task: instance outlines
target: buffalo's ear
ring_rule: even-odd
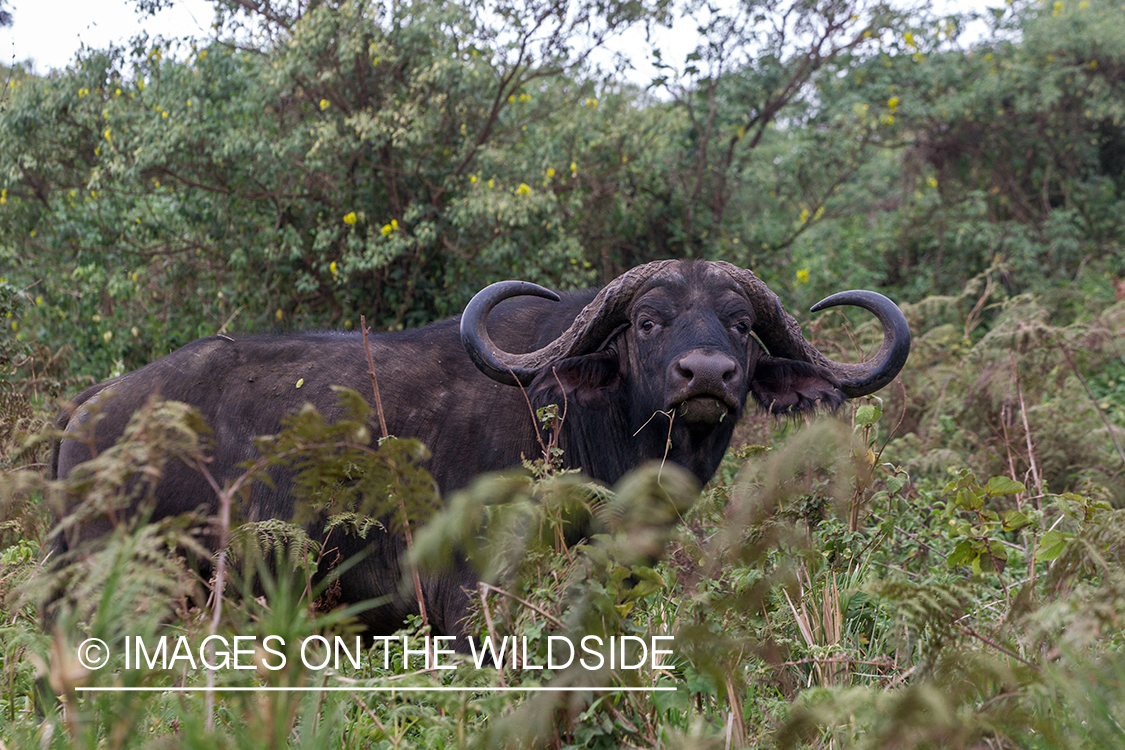
[[[839,382],[823,369],[811,363],[763,355],[757,362],[751,385],[751,391],[759,404],[773,414],[784,414],[824,407],[834,409],[844,402],[845,396],[839,387]]]
[[[536,376],[530,387],[534,399],[539,403],[544,400],[561,402],[565,398],[582,406],[603,406],[608,403],[608,396],[618,388],[622,378],[616,354],[606,349],[592,354],[564,359],[547,367]]]

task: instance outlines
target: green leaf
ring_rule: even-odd
[[[874,424],[881,418],[882,412],[878,406],[871,404],[866,404],[859,407],[856,412],[855,419],[856,426],[868,426]]]
[[[986,485],[985,490],[988,496],[995,497],[1010,494],[1014,494],[1026,491],[1024,485],[1006,477],[1001,476],[991,478]]]
[[[983,507],[984,497],[982,493],[970,490],[960,490],[957,495],[957,504],[964,509],[969,510],[978,510]]]
[[[1076,515],[1072,507],[1071,501],[1074,500],[1081,503],[1081,498],[1073,495],[1073,493],[1067,493],[1063,495],[1056,496],[1055,500],[1061,512],[1066,516],[1074,518]]]
[[[1051,561],[1057,559],[1065,549],[1069,540],[1069,535],[1059,531],[1049,531],[1043,535],[1035,555],[1036,561]]]
[[[979,557],[979,552],[975,550],[972,540],[962,540],[956,547],[947,559],[947,564],[950,569],[955,568],[963,564]]]
[[[1002,528],[1006,531],[1012,531],[1026,526],[1031,523],[1031,519],[1021,511],[1017,510],[1011,510],[1004,513]]]

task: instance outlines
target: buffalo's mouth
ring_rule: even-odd
[[[694,423],[716,424],[728,418],[733,418],[735,409],[722,398],[709,394],[702,394],[687,398],[676,404],[674,408],[676,417]]]

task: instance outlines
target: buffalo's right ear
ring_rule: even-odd
[[[841,405],[846,399],[838,381],[827,371],[811,363],[766,355],[760,358],[755,367],[751,384],[751,391],[759,404],[773,414],[786,414],[823,407],[834,409]]]
[[[561,402],[564,397],[584,407],[595,407],[607,405],[610,396],[620,385],[622,379],[617,355],[607,349],[591,354],[564,359],[547,367],[536,376],[529,389],[536,403],[543,401]]]

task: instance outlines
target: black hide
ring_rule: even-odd
[[[555,403],[567,411],[560,437],[564,464],[609,484],[646,460],[663,458],[670,433],[668,458],[707,482],[718,466],[749,393],[772,411],[840,404],[845,399],[832,375],[813,364],[769,357],[751,333],[756,323],[746,294],[727,276],[713,272],[705,263],[682,262],[675,273],[638,291],[627,316],[596,351],[565,359],[542,371],[527,390],[534,407]],[[283,417],[309,402],[328,417],[339,412],[334,384],[372,393],[360,333],[309,333],[281,336],[214,337],[198,340],[139,370],[86,390],[75,399],[77,410],[61,423],[74,431],[90,416],[86,407],[98,399],[97,443],[102,449],[119,438],[131,414],[153,394],[194,405],[213,429],[213,474],[220,484],[240,473],[237,465],[255,457],[254,436],[277,433]],[[540,454],[535,421],[520,390],[482,376],[466,355],[455,318],[410,331],[372,335],[370,341],[389,433],[421,440],[434,453],[428,467],[444,494],[462,487],[479,473],[507,468]],[[537,349],[560,335],[596,292],[565,293],[559,303],[526,296],[501,302],[488,319],[495,344],[510,353]],[[343,576],[341,598],[348,603],[397,593],[405,547],[401,539],[384,535],[361,545],[356,539],[336,539],[344,558],[367,547],[367,557]],[[459,623],[469,603],[463,588],[476,584],[467,565],[461,562],[445,575],[423,580],[427,611],[438,634],[463,636]],[[157,489],[157,517],[214,505],[214,493],[197,470],[172,461]],[[273,488],[258,483],[241,515],[250,520],[292,517],[291,483],[282,475]],[[366,613],[362,619],[376,635],[393,632],[417,603],[399,600]],[[90,456],[84,443],[65,439],[56,448],[52,469],[61,478]],[[62,550],[103,533],[108,526],[95,522],[58,541]]]

